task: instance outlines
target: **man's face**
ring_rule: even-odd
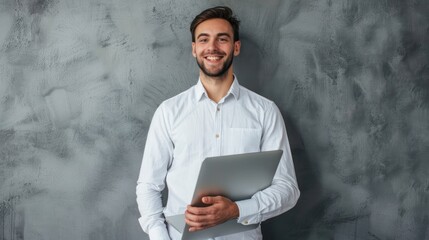
[[[201,70],[206,76],[213,77],[220,77],[225,76],[230,69],[233,61],[233,57],[238,55],[240,51],[240,41],[234,42],[233,29],[229,22],[223,19],[216,18],[207,20],[199,24],[195,30],[195,42],[192,43],[192,52]]]

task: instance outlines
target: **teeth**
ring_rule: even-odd
[[[220,58],[221,57],[210,56],[206,58],[209,60],[219,60]]]

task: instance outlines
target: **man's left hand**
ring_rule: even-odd
[[[212,197],[206,196],[202,198],[202,203],[210,205],[206,207],[196,207],[188,206],[185,215],[185,221],[190,227],[189,231],[195,231],[204,229],[215,226],[224,222],[231,219],[238,218],[239,214],[239,210],[237,204],[229,199],[221,196],[216,196]]]

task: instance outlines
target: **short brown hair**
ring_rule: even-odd
[[[190,29],[192,36],[192,42],[195,42],[195,30],[198,25],[203,22],[207,20],[217,18],[224,19],[230,23],[233,29],[234,37],[234,41],[238,41],[239,39],[239,24],[240,22],[236,16],[235,16],[230,8],[225,6],[219,6],[211,8],[210,8],[203,11],[195,17],[191,23],[190,28]]]

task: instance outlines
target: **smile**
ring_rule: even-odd
[[[204,58],[208,60],[211,61],[218,61],[223,57],[221,56],[208,56]]]

